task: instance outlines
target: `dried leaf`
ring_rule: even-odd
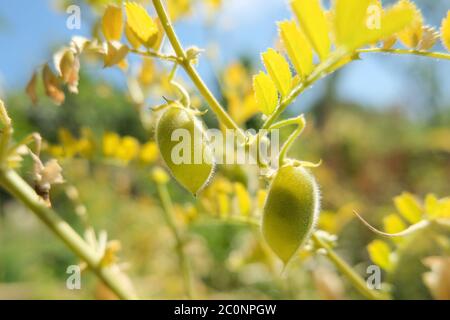
[[[108,42],[107,45],[106,53],[104,56],[104,67],[109,67],[122,63],[129,51],[129,47],[125,45],[115,41],[113,42]]]
[[[33,105],[36,105],[38,101],[38,99],[36,89],[38,76],[37,72],[33,72],[32,76],[28,83],[26,87],[26,93],[29,97]]]
[[[55,104],[60,105],[65,100],[65,96],[64,92],[60,89],[60,81],[57,76],[53,73],[48,64],[46,64],[43,69],[42,76],[46,95],[52,99]]]
[[[430,291],[435,300],[450,300],[450,258],[446,257],[432,256],[433,257],[428,257],[423,260],[424,264],[432,270],[423,274],[423,281]]]

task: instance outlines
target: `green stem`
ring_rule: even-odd
[[[394,49],[374,48],[369,48],[365,49],[360,49],[355,52],[360,53],[386,53],[393,54],[408,55],[412,55],[423,56],[432,58],[450,60],[450,55],[449,53],[439,52],[432,52],[410,49]]]
[[[157,182],[157,187],[158,195],[160,199],[162,207],[163,216],[167,225],[174,237],[176,242],[176,251],[177,253],[181,271],[182,271],[184,284],[188,298],[193,300],[194,296],[194,292],[192,284],[191,276],[191,272],[189,262],[184,252],[185,241],[180,234],[174,220],[174,212],[172,202],[166,184]]]
[[[154,7],[169,40],[174,50],[180,61],[179,63],[184,69],[196,87],[218,118],[221,123],[227,128],[236,130],[238,134],[241,138],[246,138],[245,134],[224,109],[206,85],[191,62],[187,57],[185,52],[178,38],[168,15],[161,1],[162,0],[152,0]]]
[[[156,58],[163,60],[170,61],[177,63],[180,63],[181,61],[178,57],[178,56],[169,55],[165,55],[154,51],[149,50],[145,51],[137,50],[139,49],[130,48],[129,51],[142,56],[146,56]]]
[[[295,118],[289,119],[279,122],[272,126],[271,125],[271,129],[276,129],[284,127],[289,125],[296,124],[297,128],[293,131],[284,144],[281,149],[279,155],[279,167],[283,167],[285,157],[290,148],[294,142],[301,134],[305,128],[306,122],[303,114]]]
[[[0,163],[5,163],[5,159],[8,152],[8,146],[13,132],[11,120],[9,116],[8,115],[6,108],[1,100],[0,101],[0,122],[2,125],[1,132],[0,130],[1,135],[0,140]]]
[[[315,233],[312,235],[312,239],[316,246],[325,250],[326,251],[326,255],[330,260],[346,277],[360,293],[369,299],[378,300],[385,300],[389,299],[389,297],[374,290],[368,288],[366,282],[341,258],[333,251],[333,249],[318,236]]]
[[[31,187],[13,170],[0,170],[0,184],[17,199],[19,200],[29,209],[42,221],[46,224],[53,233],[59,238],[82,260],[87,263],[88,267],[121,299],[136,299],[137,297],[131,288],[127,287],[126,284],[119,280],[123,275],[119,274],[116,268],[109,267],[101,267],[101,261],[102,257],[97,254],[95,250],[84,241],[82,237],[75,231],[51,209],[47,207],[44,203]]]

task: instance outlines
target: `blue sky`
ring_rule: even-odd
[[[68,42],[73,35],[89,35],[90,23],[83,23],[81,30],[69,30],[65,27],[67,15],[63,12],[54,10],[52,0],[16,0],[12,1],[2,0],[0,7],[0,94],[13,90],[23,89],[34,68],[43,63],[49,58],[53,49]],[[272,46],[276,37],[276,22],[291,17],[286,1],[274,0],[264,0],[264,6],[261,0],[225,0],[222,12],[207,27],[203,18],[196,15],[177,24],[177,29],[182,41],[186,46],[195,45],[205,48],[213,40],[219,52],[220,63],[227,63],[243,55],[255,60],[259,60],[259,53]],[[375,107],[389,106],[408,103],[421,105],[428,103],[420,98],[426,95],[425,89],[420,83],[420,79],[410,75],[416,66],[436,69],[441,83],[440,91],[444,92],[442,99],[445,104],[450,104],[450,82],[444,78],[450,73],[450,61],[432,61],[422,58],[412,57],[404,58],[384,56],[366,56],[364,61],[354,63],[344,69],[338,88],[338,94],[343,99]],[[320,93],[321,83],[306,94],[302,101],[307,105]],[[207,79],[211,70],[209,65],[203,60],[200,65],[200,71]],[[120,83],[122,80],[115,76],[110,77],[111,72],[98,70],[97,74],[110,78]],[[430,23],[436,25],[439,21],[439,17],[431,16]],[[450,9],[450,0],[443,0],[444,6]],[[90,14],[83,10],[82,15],[86,14],[85,18]]]

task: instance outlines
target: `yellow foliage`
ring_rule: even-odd
[[[126,2],[125,5],[127,20],[127,25],[140,41],[144,46],[148,46],[148,43],[152,36],[153,36],[158,32],[158,28],[154,20],[150,17],[145,8],[138,4],[134,2]]]
[[[450,11],[448,11],[447,14],[446,19],[445,17],[442,21],[441,28],[441,39],[444,46],[449,52],[450,50]]]
[[[394,198],[394,202],[396,207],[398,211],[409,223],[414,224],[421,220],[422,213],[422,209],[420,204],[414,196],[409,193],[405,192],[400,195]]]
[[[413,48],[417,47],[422,38],[423,32],[423,19],[421,11],[417,7],[412,1],[408,0],[400,0],[396,5],[396,6],[413,12],[413,19],[411,24],[407,28],[402,31],[398,33],[398,38],[405,46],[409,48]]]
[[[110,4],[106,9],[102,18],[102,30],[106,40],[109,41],[120,41],[122,35],[123,27],[123,21],[122,8],[117,7]]]
[[[301,28],[306,37],[309,41],[311,45],[315,50],[321,60],[323,60],[327,58],[330,52],[331,47],[331,43],[329,35],[330,34],[327,19],[325,13],[321,6],[320,0],[294,0],[291,4],[293,11],[299,22]]]
[[[367,247],[368,252],[372,261],[376,264],[383,269],[390,272],[393,268],[392,252],[391,249],[387,243],[381,240],[373,240]]]
[[[275,85],[271,78],[261,71],[259,74],[254,76],[253,81],[253,85],[255,93],[255,97],[257,105],[261,112],[269,116],[275,109],[278,103],[278,93]]]
[[[153,163],[157,160],[159,153],[158,148],[156,143],[151,141],[152,142],[147,142],[146,144],[142,145],[140,152],[140,160],[144,163]]]
[[[290,92],[292,88],[292,76],[289,65],[285,58],[281,54],[274,50],[275,49],[270,48],[266,52],[262,54],[262,59],[265,67],[272,80],[275,84],[282,97],[286,97]]]
[[[293,21],[284,21],[279,24],[279,32],[290,59],[294,66],[298,74],[302,77],[309,75],[313,69],[313,53],[312,49],[305,36],[302,32]]]

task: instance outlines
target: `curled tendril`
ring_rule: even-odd
[[[410,235],[416,232],[429,226],[431,221],[427,220],[422,220],[417,223],[410,226],[406,229],[400,232],[396,233],[389,233],[381,231],[377,229],[371,225],[360,215],[358,213],[355,209],[353,212],[362,223],[372,231],[377,234],[381,236],[392,238],[397,237],[401,237]]]

